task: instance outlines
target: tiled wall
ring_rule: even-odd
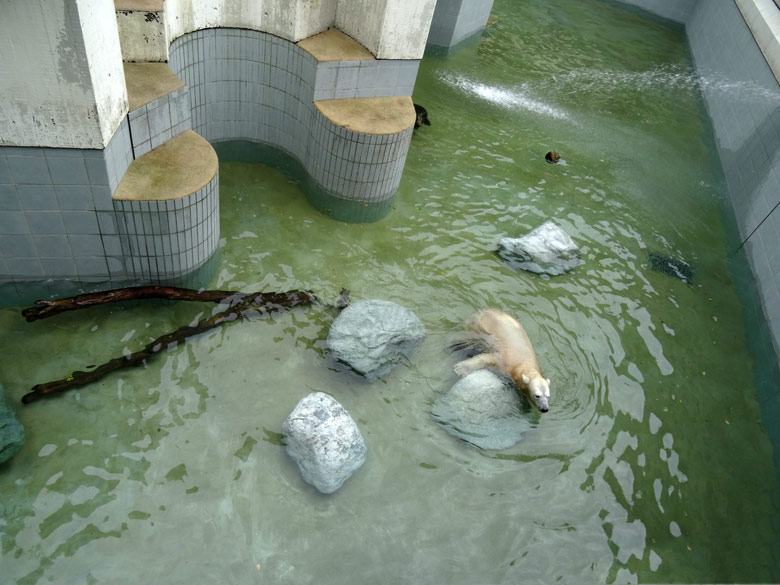
[[[123,271],[121,244],[113,209],[112,194],[132,160],[128,126],[125,118],[105,150],[92,150],[15,147],[0,147],[0,281],[21,281],[48,278],[69,278],[83,280],[104,280]]]
[[[227,140],[246,140],[269,144],[282,150],[299,161],[321,188],[332,196],[344,200],[377,203],[390,199],[396,193],[411,137],[412,126],[399,134],[369,135],[347,130],[330,122],[318,112],[314,103],[315,94],[330,97],[331,86],[343,96],[372,91],[377,96],[410,93],[416,76],[418,61],[402,67],[395,61],[379,62],[375,75],[361,74],[361,63],[356,66],[351,62],[337,66],[327,62],[319,63],[307,52],[285,40],[262,32],[238,29],[205,29],[188,34],[175,40],[170,49],[170,67],[188,86],[191,100],[193,129],[212,142]]]
[[[115,201],[114,206],[117,212],[119,234],[121,238],[128,276],[146,281],[167,280],[183,276],[204,264],[218,247],[219,233],[219,196],[218,173],[203,189],[186,197],[164,201]]]
[[[403,96],[408,96],[412,94],[420,62],[416,60],[364,60],[360,61],[339,61],[318,63],[314,88],[314,100]]]
[[[134,158],[138,158],[167,141],[192,127],[188,90],[185,86],[128,113]]]
[[[451,47],[485,28],[494,0],[438,0],[435,9],[427,41],[428,44],[444,47]]]
[[[780,202],[780,87],[733,0],[708,0],[699,2],[687,25],[688,38],[701,80],[704,95],[712,122],[737,221],[745,247],[760,289],[765,313],[774,337],[776,351],[780,354],[780,210],[776,209]]]
[[[658,16],[683,24],[687,22],[691,15],[698,0],[620,0],[621,2],[635,6]]]

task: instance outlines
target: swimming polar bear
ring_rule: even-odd
[[[488,347],[489,352],[480,354],[460,362],[454,366],[455,373],[461,377],[482,368],[494,367],[507,373],[512,379],[518,388],[525,392],[530,401],[543,413],[549,410],[550,380],[543,378],[539,364],[530,340],[520,323],[508,314],[496,309],[486,309],[471,316],[466,323],[468,328],[476,332]]]

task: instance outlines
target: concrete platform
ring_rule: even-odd
[[[346,129],[365,134],[382,135],[397,134],[407,129],[414,124],[416,117],[414,106],[410,95],[399,97],[361,98],[336,100],[325,100],[313,102],[316,108],[332,123]]]
[[[159,147],[136,159],[131,163],[113,195],[113,199],[129,201],[161,201],[179,199],[195,193],[206,186],[216,175],[218,168],[218,158],[211,144],[193,130],[187,130]]]
[[[129,111],[135,110],[153,101],[169,94],[186,85],[170,69],[167,63],[132,63],[124,62],[125,79],[129,104]]]
[[[163,11],[163,0],[115,0],[114,2],[116,11],[134,11],[155,12],[159,12]]]
[[[298,42],[297,46],[311,54],[319,62],[348,61],[375,60],[374,56],[359,43],[334,27],[323,32]]]

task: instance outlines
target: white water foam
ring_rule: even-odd
[[[644,71],[601,71],[588,69],[574,70],[563,75],[553,75],[539,86],[539,90],[550,90],[568,93],[586,92],[601,93],[624,89],[645,91],[649,93],[663,91],[699,92],[733,97],[737,99],[766,102],[780,102],[780,93],[776,88],[766,87],[752,80],[741,80],[729,78],[717,73],[697,73],[686,66],[668,65]]]
[[[535,113],[562,120],[571,120],[570,116],[564,111],[528,96],[524,91],[522,84],[519,89],[508,89],[472,81],[462,76],[442,76],[443,81],[463,91],[501,106],[509,108],[520,108]]]

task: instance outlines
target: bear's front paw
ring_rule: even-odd
[[[456,375],[463,377],[471,373],[471,368],[464,362],[459,362],[453,366],[453,370]]]

